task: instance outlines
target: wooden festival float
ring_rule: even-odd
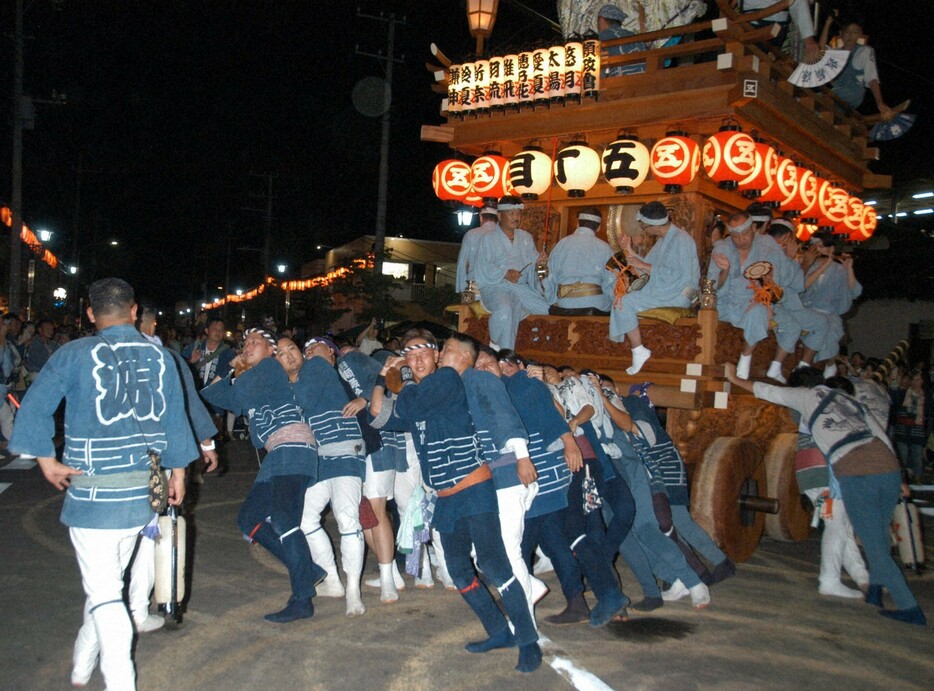
[[[704,277],[711,248],[710,226],[756,199],[799,213],[798,238],[805,239],[819,226],[830,226],[853,241],[866,240],[875,228],[875,211],[857,198],[864,190],[890,187],[890,178],[873,174],[866,165],[879,154],[868,145],[868,121],[835,98],[827,87],[801,89],[787,81],[796,64],[768,45],[778,27],[753,28],[749,22],[774,12],[774,8],[738,17],[725,0],[720,0],[721,18],[605,42],[573,37],[564,44],[457,64],[433,44],[435,92],[441,94],[444,124],[422,126],[422,141],[446,143],[456,153],[435,169],[433,184],[440,199],[479,206],[483,198],[518,192],[527,200],[521,225],[547,249],[576,227],[576,210],[583,206],[601,207],[605,222],[599,233],[618,251],[620,235],[636,228],[635,212],[645,201],[662,200],[675,224],[694,235]],[[531,316],[521,323],[515,350],[539,361],[604,371],[622,385],[651,383],[647,393],[658,407],[667,409],[667,428],[691,469],[693,516],[736,561],[748,559],[764,533],[779,540],[801,541],[810,533],[811,509],[802,504],[794,473],[796,429],[785,409],[730,390],[721,363],[737,361],[742,345],[742,332],[718,320],[715,307],[639,321],[643,339],[654,355],[635,378],[625,374],[631,360],[630,345],[608,340],[608,317]],[[487,320],[478,305],[458,305],[460,329],[488,343]],[[658,46],[675,36],[695,36],[695,41],[609,56],[606,49],[639,41]],[[756,347],[752,373],[763,377],[775,346],[774,337]],[[644,62],[643,73],[607,77],[603,71]]]

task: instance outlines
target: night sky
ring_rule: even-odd
[[[379,60],[355,53],[386,51],[386,27],[378,21],[357,17],[357,3],[311,1],[189,1],[31,0],[26,15],[26,94],[48,100],[54,91],[68,95],[66,105],[36,104],[36,127],[24,135],[24,217],[29,226],[57,232],[50,248],[68,262],[76,227],[84,266],[95,253],[101,272],[126,276],[142,294],[168,306],[173,299],[202,298],[202,285],[222,285],[230,244],[231,287],[253,287],[261,278],[259,252],[262,243],[268,174],[273,174],[273,262],[284,261],[294,269],[314,255],[315,244],[336,245],[375,230],[380,120],[358,114],[350,97],[354,84],[364,77],[383,75]],[[442,240],[457,240],[453,215],[431,194],[430,170],[450,152],[445,145],[419,142],[421,124],[441,124],[438,96],[430,91],[431,78],[424,67],[432,40],[455,60],[472,51],[462,0],[360,2],[364,13],[405,15],[406,24],[396,26],[396,55],[405,61],[394,66],[388,219],[388,233]],[[910,97],[920,120],[905,141],[882,145],[882,159],[872,169],[904,179],[932,177],[934,90],[929,47],[933,11],[928,0],[907,0],[896,4],[872,2],[866,28],[878,53],[884,95],[890,106]],[[514,0],[503,0],[490,48],[527,44],[552,36],[550,27]],[[9,196],[10,129],[0,145],[4,173],[0,197]],[[12,87],[13,42],[4,41],[2,84]],[[555,20],[555,0],[524,0],[522,4]],[[0,16],[5,35],[13,31],[13,1],[3,1]],[[119,251],[92,247],[114,236],[123,243]]]

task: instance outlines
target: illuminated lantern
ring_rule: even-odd
[[[514,54],[512,55],[506,55],[503,59],[503,96],[506,109],[513,109],[518,108],[518,87],[517,83],[518,75],[518,56]]]
[[[490,65],[488,60],[479,60],[474,63],[474,82],[472,92],[472,100],[475,105],[475,111],[488,112],[490,105],[488,101],[489,85],[489,73]]]
[[[447,202],[463,202],[470,191],[471,186],[470,167],[467,163],[456,159],[448,159],[438,164],[435,168],[432,175],[432,183],[435,194],[440,199]]]
[[[499,198],[507,194],[507,187],[509,163],[507,159],[494,152],[489,152],[475,160],[471,167],[471,192],[482,198],[489,197]]]
[[[565,44],[565,58],[564,85],[565,99],[579,101],[581,97],[581,93],[583,61],[583,44],[578,40],[573,40],[573,38]]]
[[[738,186],[745,198],[754,199],[760,196],[762,192],[771,185],[778,167],[779,158],[774,148],[764,142],[756,141],[754,153],[754,167],[750,175],[738,182]]]
[[[795,231],[795,235],[798,240],[802,242],[807,242],[814,233],[818,231],[818,226],[814,224],[799,223]]]
[[[549,51],[547,48],[540,48],[532,51],[531,84],[531,95],[535,105],[549,104],[549,100],[547,76],[548,59]]]
[[[532,51],[523,51],[518,54],[517,65],[517,87],[518,103],[520,108],[531,106],[533,102],[532,87]]]
[[[646,180],[650,167],[650,154],[646,146],[633,136],[619,135],[616,140],[607,145],[601,157],[603,175],[619,194],[629,194]]]
[[[520,194],[524,200],[530,201],[536,199],[550,188],[552,177],[552,159],[538,147],[530,146],[511,158],[509,165],[509,180],[516,193]]]
[[[779,156],[778,163],[772,185],[771,185],[760,194],[760,201],[772,202],[776,205],[785,199],[795,194],[797,189],[797,168],[794,163],[790,158]]]
[[[813,172],[808,169],[796,165],[796,171],[797,183],[794,194],[790,195],[780,202],[780,208],[786,212],[791,212],[795,214],[802,211],[806,208],[813,202],[816,191],[816,183],[817,179]]]
[[[488,104],[492,110],[498,111],[504,109],[505,103],[503,89],[504,57],[494,57],[489,60],[489,71]]]
[[[460,91],[461,81],[462,65],[456,64],[452,64],[447,70],[448,88],[447,96],[448,104],[448,112],[450,115],[459,116],[462,110],[461,97]]]
[[[819,206],[821,195],[825,194],[825,190],[830,187],[830,182],[815,175],[814,178],[814,192],[807,205],[801,212],[801,222],[816,224],[820,215]]]
[[[721,189],[732,190],[736,188],[739,181],[748,177],[753,170],[755,162],[755,141],[747,134],[743,133],[738,125],[724,125],[718,132],[707,139],[703,148],[702,161],[705,171],[710,178],[717,182]]]
[[[475,110],[476,106],[474,99],[474,63],[464,63],[461,67],[461,77],[459,89],[460,111],[465,114],[471,113]]]
[[[600,42],[595,36],[592,38],[585,38],[582,44],[583,63],[582,68],[582,87],[583,95],[589,98],[596,99],[598,96],[600,85]]]
[[[862,213],[862,217],[860,227],[857,231],[849,235],[850,241],[861,241],[868,240],[873,234],[878,222],[876,209],[872,206],[864,205]]]
[[[846,213],[843,222],[835,227],[835,232],[845,233],[851,238],[861,231],[864,205],[861,199],[851,195],[847,197],[846,206]]]
[[[555,103],[564,102],[565,88],[564,82],[565,62],[565,49],[564,45],[559,45],[550,47],[548,54],[548,58],[546,78],[548,85],[548,91],[551,101]]]
[[[698,172],[700,165],[700,146],[682,131],[670,131],[661,139],[656,142],[651,151],[650,160],[650,169],[656,180],[665,184],[664,189],[666,193],[680,193],[683,185],[690,184]]]
[[[599,177],[601,171],[600,158],[598,154],[583,141],[572,141],[558,152],[554,164],[554,173],[555,179],[559,186],[568,192],[569,197],[583,197],[587,191],[593,187]]]
[[[845,190],[831,185],[825,189],[818,199],[819,216],[818,221],[821,226],[828,226],[833,228],[842,223],[846,216],[847,202],[849,196]]]

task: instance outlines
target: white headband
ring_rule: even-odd
[[[768,222],[773,219],[771,215],[751,215],[750,218],[753,222],[758,223],[764,223]]]
[[[753,220],[750,216],[745,221],[738,226],[734,226],[727,224],[729,232],[737,234],[742,233],[750,229],[753,222]]]
[[[497,213],[497,209],[493,207],[488,206],[485,206],[480,210],[480,214],[491,214],[496,215]]]
[[[654,226],[660,226],[668,223],[669,219],[667,213],[663,218],[657,219],[649,218],[645,216],[639,211],[637,213],[636,220],[644,224]]]
[[[586,213],[579,213],[578,216],[578,221],[590,221],[598,223],[602,223],[602,218],[598,215]]]
[[[793,231],[794,231],[794,224],[790,221],[786,219],[781,218],[771,220],[773,226],[779,225],[784,226]]]
[[[500,203],[498,206],[498,211],[520,210],[524,209],[524,204],[520,202],[514,203],[507,202],[505,203]]]

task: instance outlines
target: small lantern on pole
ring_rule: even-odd
[[[466,6],[468,22],[471,35],[476,38],[476,54],[479,56],[483,55],[484,39],[490,36],[496,19],[499,0],[467,0]]]

